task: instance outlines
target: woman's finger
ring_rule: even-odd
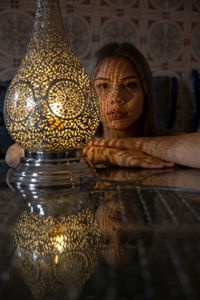
[[[103,140],[95,141],[91,141],[90,140],[89,145],[101,147],[108,147],[117,148],[121,148],[122,144],[122,141],[119,139],[112,139],[108,141],[106,140],[101,139]]]

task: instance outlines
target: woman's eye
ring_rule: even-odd
[[[137,83],[135,82],[127,82],[129,83],[125,83],[124,86],[126,88],[136,88],[137,87]]]
[[[108,239],[103,239],[102,244],[102,248],[105,249],[109,247],[110,247],[111,243],[112,242]]]
[[[107,83],[103,83],[98,86],[100,89],[107,89],[108,88],[108,84]]]

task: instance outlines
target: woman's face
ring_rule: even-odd
[[[118,130],[124,130],[131,127],[138,120],[141,115],[143,111],[144,99],[143,89],[141,84],[140,79],[134,66],[127,58],[121,57],[111,57],[104,60],[102,64],[97,71],[94,83],[94,86],[99,99],[100,107],[100,117],[104,127],[106,127]]]
[[[103,202],[101,206],[97,209],[96,214],[96,219],[100,227],[103,238],[101,253],[103,259],[109,264],[116,267],[122,265],[129,263],[133,258],[135,256],[135,252],[138,240],[143,237],[144,228],[144,224],[142,212],[137,206],[130,205],[130,201],[121,199],[121,203],[118,199],[118,192],[114,191],[104,191],[104,197],[108,201]]]

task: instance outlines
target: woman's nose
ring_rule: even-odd
[[[125,102],[123,98],[122,91],[121,93],[120,88],[116,87],[114,87],[111,91],[111,96],[110,94],[111,102],[112,104],[116,103],[120,104],[124,104]]]

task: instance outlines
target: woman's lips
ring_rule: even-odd
[[[126,112],[118,111],[113,111],[111,112],[110,112],[107,114],[109,118],[109,119],[114,120],[119,120],[125,117],[127,114]]]

